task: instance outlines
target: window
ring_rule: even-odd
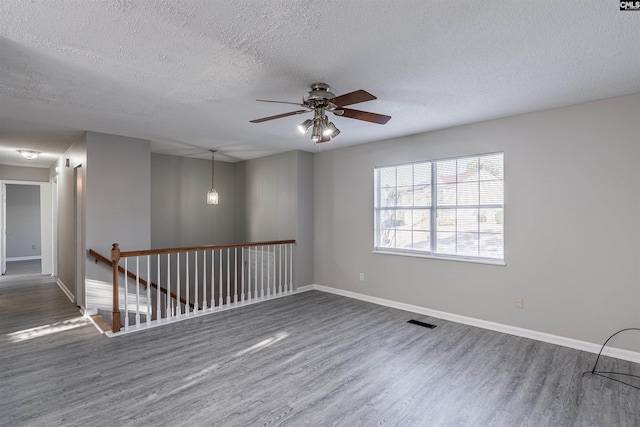
[[[458,258],[469,258],[499,261],[504,259],[504,200],[503,153],[476,156],[382,167],[375,167],[375,250],[412,253]]]

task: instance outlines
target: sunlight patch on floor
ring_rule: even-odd
[[[84,326],[89,324],[88,320],[83,317],[74,318],[47,325],[40,326],[7,334],[9,341],[14,342],[19,342],[44,336],[80,327]]]
[[[252,353],[275,344],[275,343],[284,339],[290,335],[286,332],[280,332],[271,337],[259,342],[237,353],[236,352],[236,357],[241,356],[245,354]]]

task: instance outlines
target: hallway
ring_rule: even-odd
[[[35,260],[13,261],[7,261],[7,268],[4,277],[9,276],[34,275],[41,275],[41,267],[42,263],[40,259]]]

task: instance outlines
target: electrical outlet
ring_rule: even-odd
[[[36,247],[36,244],[33,244],[32,246],[32,250],[33,248],[35,251]]]
[[[364,281],[364,273],[360,272],[362,273],[359,273],[359,281]]]
[[[523,309],[523,298],[521,297],[517,298],[516,297],[515,303],[515,307],[521,309]]]

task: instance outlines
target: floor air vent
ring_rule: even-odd
[[[417,325],[431,329],[433,329],[437,326],[432,324],[427,323],[412,319],[407,322],[408,323]]]

